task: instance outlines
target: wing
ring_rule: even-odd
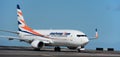
[[[94,40],[98,38],[95,37],[90,37],[89,40]]]

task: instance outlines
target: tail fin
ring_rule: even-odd
[[[22,32],[24,32],[30,34],[37,35],[38,36],[42,36],[43,38],[43,35],[33,30],[33,29],[28,26],[27,26],[26,22],[25,22],[23,17],[22,12],[20,9],[20,7],[17,3],[17,11],[18,23],[18,30]]]

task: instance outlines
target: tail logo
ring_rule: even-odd
[[[19,28],[18,26],[19,31],[27,33],[34,35],[40,36],[44,37],[42,36],[45,36],[35,31],[31,28],[28,26],[27,25],[24,20],[22,13],[22,11],[20,9],[19,5],[17,5],[17,12],[18,20],[18,24]]]

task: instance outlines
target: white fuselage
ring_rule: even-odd
[[[50,38],[48,38],[42,37],[29,34],[28,33],[20,32],[20,36],[19,34],[20,38],[22,38],[28,40],[37,40],[47,43],[47,42],[50,43],[48,42],[52,43],[48,45],[51,46],[62,46],[75,47],[82,46],[86,45],[89,41],[88,38],[83,32],[75,30],[35,30],[35,31],[44,35],[48,37]]]
[[[18,23],[18,29],[19,31],[18,32],[21,39],[22,40],[29,43],[35,48],[40,48],[45,45],[52,46],[66,46],[72,48],[70,47],[74,47],[83,46],[89,42],[88,38],[83,32],[75,30],[34,30],[27,25],[23,17],[22,12],[20,9],[20,7],[21,6],[17,5],[17,9]],[[59,49],[58,47],[57,49]]]

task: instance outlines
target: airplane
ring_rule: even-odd
[[[98,33],[96,28],[96,32],[95,37],[94,37],[90,39],[88,37],[86,34],[80,31],[76,30],[64,30],[66,29],[58,30],[59,29],[53,30],[54,29],[46,30],[35,30],[29,27],[26,23],[23,17],[22,11],[21,10],[19,4],[17,4],[17,15],[18,19],[17,17],[18,21],[18,31],[14,32],[16,31],[1,30],[0,31],[8,32],[13,33],[18,35],[18,37],[8,36],[0,36],[1,37],[8,38],[10,40],[16,39],[22,41],[23,41],[30,44],[34,49],[35,50],[40,51],[41,48],[43,48],[43,46],[51,46],[55,47],[54,50],[55,51],[61,51],[61,46],[65,46],[70,49],[76,49],[79,53],[80,51],[85,49],[84,46],[89,43],[90,40],[93,39],[97,39],[98,37]]]

